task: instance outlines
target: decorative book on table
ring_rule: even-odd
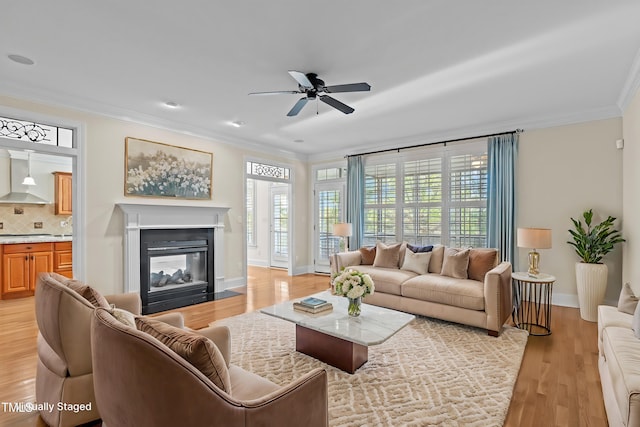
[[[294,310],[300,311],[313,314],[326,312],[332,310],[332,304],[324,300],[319,299],[315,298],[307,298],[307,299],[299,301],[293,303]]]

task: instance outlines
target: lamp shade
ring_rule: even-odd
[[[551,229],[535,228],[517,228],[517,247],[539,249],[548,249],[552,247],[552,236]]]
[[[344,237],[348,237],[352,236],[352,224],[350,223],[335,223],[333,227],[333,235],[338,236]]]

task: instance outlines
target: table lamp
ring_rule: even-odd
[[[345,252],[349,251],[348,246],[348,242],[347,238],[352,236],[352,223],[335,223],[333,226],[333,235],[342,237],[344,240],[345,248]]]
[[[517,228],[517,246],[520,247],[533,249],[528,254],[529,265],[528,274],[535,276],[535,275],[539,274],[539,265],[540,255],[535,249],[548,249],[552,247],[552,238],[551,229],[535,228]]]

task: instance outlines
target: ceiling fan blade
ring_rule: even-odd
[[[337,100],[336,99],[326,95],[323,95],[319,97],[321,101],[346,114],[351,114],[354,110],[353,108]]]
[[[327,86],[324,89],[325,92],[330,93],[351,92],[362,91],[368,91],[372,88],[368,83],[364,82],[356,83],[339,85]]]
[[[306,104],[308,102],[308,98],[306,97],[302,97],[304,98],[299,99],[295,105],[293,107],[287,114],[288,117],[296,116]]]
[[[302,92],[298,91],[267,91],[265,92],[253,92],[248,94],[251,95],[270,95],[289,94],[298,94]]]
[[[298,71],[296,71],[291,70],[287,72],[297,81],[299,85],[307,89],[313,89],[314,87],[307,76],[303,73]]]

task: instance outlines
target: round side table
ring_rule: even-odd
[[[513,288],[513,309],[512,318],[517,328],[529,330],[530,335],[537,336],[545,336],[551,334],[551,312],[552,288],[556,278],[551,275],[542,273],[535,275],[531,275],[526,272],[512,272]]]

